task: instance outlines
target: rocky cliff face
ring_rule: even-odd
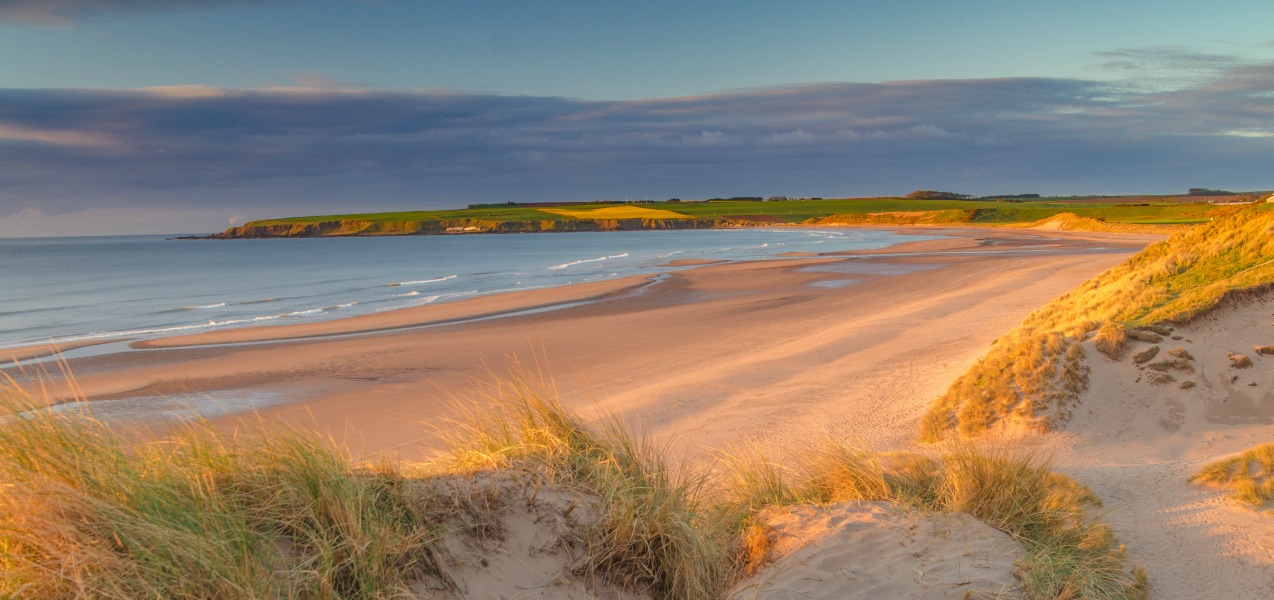
[[[453,219],[430,221],[375,221],[355,219],[349,220],[330,220],[294,223],[276,223],[260,224],[253,222],[208,236],[213,239],[249,239],[272,238],[450,234],[479,233],[520,233],[545,232],[704,229],[718,227],[734,227],[764,224],[726,218],[707,219],[582,219],[503,221],[476,219]]]

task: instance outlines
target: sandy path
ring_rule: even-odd
[[[1121,541],[1130,548],[1130,561],[1148,568],[1154,598],[1163,600],[1212,598],[1253,599],[1274,598],[1274,528],[1270,516],[1236,506],[1214,491],[1187,484],[1187,480],[1205,461],[1180,460],[1154,464],[1139,464],[1136,455],[1127,455],[1123,461],[1103,466],[1087,464],[1098,458],[1091,451],[1066,457],[1061,467],[1092,488],[1103,500],[1108,513],[1105,519],[1114,526]],[[1111,455],[1126,449],[1105,447],[1100,454]]]

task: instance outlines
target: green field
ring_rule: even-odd
[[[894,197],[771,201],[648,202],[545,205],[484,205],[468,209],[323,215],[260,220],[229,230],[218,237],[291,237],[357,235],[398,235],[418,233],[569,231],[621,229],[726,227],[765,224],[816,224],[824,218],[833,223],[1014,225],[1033,223],[1065,212],[1111,225],[1179,226],[1207,222],[1220,207],[1183,196],[1063,198],[1022,201],[964,200],[922,200]]]
[[[532,208],[511,206],[506,208],[459,209],[447,210],[369,213],[292,217],[254,221],[248,224],[264,225],[304,223],[318,221],[343,220],[363,220],[377,222],[394,221],[434,221],[459,218],[466,219],[484,219],[505,221],[522,220],[557,219],[562,217]]]

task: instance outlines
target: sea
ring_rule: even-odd
[[[781,253],[828,252],[875,248],[922,238],[869,229],[751,228],[746,229],[241,240],[181,240],[152,236],[0,239],[0,349],[51,343],[69,343],[120,338],[143,339],[238,327],[309,322],[467,299],[479,296],[677,270],[667,263],[678,260],[782,260]]]

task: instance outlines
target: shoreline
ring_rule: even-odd
[[[755,437],[769,444],[798,443],[811,427],[888,448],[908,445],[927,402],[982,353],[990,342],[1048,300],[1123,259],[1149,242],[1142,236],[1095,241],[1037,231],[958,228],[951,238],[906,242],[882,249],[794,259],[719,263],[631,278],[530,291],[318,323],[230,330],[132,344],[140,348],[68,359],[87,401],[172,396],[217,404],[219,398],[253,391],[279,399],[276,404],[239,417],[217,417],[219,427],[238,428],[241,419],[318,430],[367,457],[386,452],[419,456],[432,442],[431,424],[449,413],[448,398],[481,396],[488,383],[520,368],[549,377],[568,405],[602,411],[614,410],[648,423],[653,434],[669,433],[704,447]],[[64,381],[49,381],[50,395],[65,399],[72,389]],[[554,305],[553,311],[524,311],[529,306]]]
[[[136,349],[247,342],[254,340],[232,332],[249,329],[275,332],[262,335],[261,340],[308,337],[432,325],[475,318],[485,318],[522,310],[546,309],[574,301],[591,301],[596,296],[561,278],[547,277],[521,289],[522,283],[499,286],[502,290],[483,291],[477,290],[454,294],[448,289],[438,293],[444,296],[441,301],[416,304],[404,301],[381,307],[385,299],[354,296],[352,301],[334,299],[322,306],[315,304],[296,307],[296,313],[265,312],[232,314],[173,321],[136,320],[112,329],[79,330],[72,328],[46,339],[14,339],[11,348],[0,347],[0,358],[11,352],[19,362],[50,355],[52,345],[68,350],[128,341]],[[728,252],[723,259],[717,250],[706,251],[691,244],[689,258],[659,259],[653,254],[642,262],[622,265],[612,279],[584,278],[586,283],[608,288],[617,279],[640,276],[651,277],[671,269],[682,269],[737,260],[769,260],[786,257],[756,252]],[[521,300],[490,302],[489,298],[524,292]],[[329,324],[361,317],[356,326]],[[896,235],[926,234],[899,230],[890,232]],[[789,231],[783,236],[800,240],[800,234]],[[838,228],[801,227],[802,230],[833,230]],[[217,307],[211,306],[187,306],[181,310]],[[542,298],[536,298],[544,290],[554,290]],[[868,240],[877,243],[889,243],[897,240]],[[171,292],[156,290],[156,295],[165,296]],[[568,287],[578,291],[564,292],[557,289]],[[160,312],[172,312],[168,307],[159,307]],[[295,314],[305,314],[303,318],[290,318]],[[75,354],[82,357],[90,352],[82,351]],[[487,308],[479,308],[482,303],[492,304]],[[458,304],[464,306],[464,310],[453,308]],[[201,300],[186,304],[205,304]]]
[[[130,343],[133,349],[159,349],[293,340],[374,333],[461,322],[554,307],[567,304],[591,301],[651,283],[657,274],[638,274],[614,279],[537,289],[497,293],[451,302],[419,306],[315,322],[243,327],[178,336],[156,338]]]
[[[211,345],[238,344],[348,335],[439,325],[476,319],[493,318],[528,310],[549,310],[575,302],[590,302],[628,286],[645,284],[667,272],[659,269],[707,266],[740,261],[713,259],[677,259],[655,266],[650,273],[625,276],[616,279],[490,294],[460,300],[308,322],[241,326],[186,334],[151,337],[116,335],[101,338],[75,339],[0,349],[0,357],[19,363],[47,362],[51,356],[95,346],[126,343],[131,349],[146,350]],[[784,228],[872,230],[912,236],[940,235],[940,239],[902,241],[877,249],[819,252],[783,252],[760,261],[886,255],[955,250],[969,247],[966,239],[981,233],[991,236],[1034,231],[1051,237],[1087,240],[1163,239],[1161,235],[1065,231],[966,225],[841,225],[769,224]],[[94,352],[75,352],[83,357]]]
[[[247,326],[182,335],[157,337],[130,342],[128,347],[141,350],[256,343],[365,334],[448,324],[503,316],[525,311],[548,310],[568,304],[595,301],[608,295],[624,292],[627,288],[649,284],[657,278],[669,274],[665,271],[627,276],[615,279],[519,291],[503,292],[455,301],[305,323]],[[936,225],[918,226],[833,226],[829,227],[885,231],[901,235],[943,235],[938,239],[903,241],[876,249],[823,252],[786,252],[767,259],[748,261],[708,259],[678,259],[662,264],[660,268],[702,267],[723,264],[783,262],[837,258],[970,250],[977,247],[969,242],[969,231],[1000,232],[1005,228],[964,226],[950,228]],[[1160,239],[1158,235],[1047,231],[1047,237],[1086,240],[1112,239],[1118,241],[1133,238]],[[113,339],[63,345],[66,350],[119,341]],[[828,226],[792,225],[816,229]],[[16,360],[28,360],[39,356],[26,356]],[[923,234],[914,230],[921,228],[927,229]]]
[[[528,290],[502,292],[449,302],[405,308],[307,323],[250,326],[141,340],[129,343],[130,348],[145,350],[297,340],[376,333],[499,317],[530,310],[547,309],[568,304],[593,301],[651,283],[670,272],[632,275],[613,279]],[[756,264],[784,262],[794,265],[837,258],[884,254],[930,252],[974,247],[963,237],[899,242],[877,249],[838,251],[824,253],[804,252],[787,252],[762,260],[676,259],[659,266],[666,268],[700,267],[729,264]],[[921,235],[902,227],[854,227],[910,235]],[[113,339],[74,346],[79,347],[118,340]]]

